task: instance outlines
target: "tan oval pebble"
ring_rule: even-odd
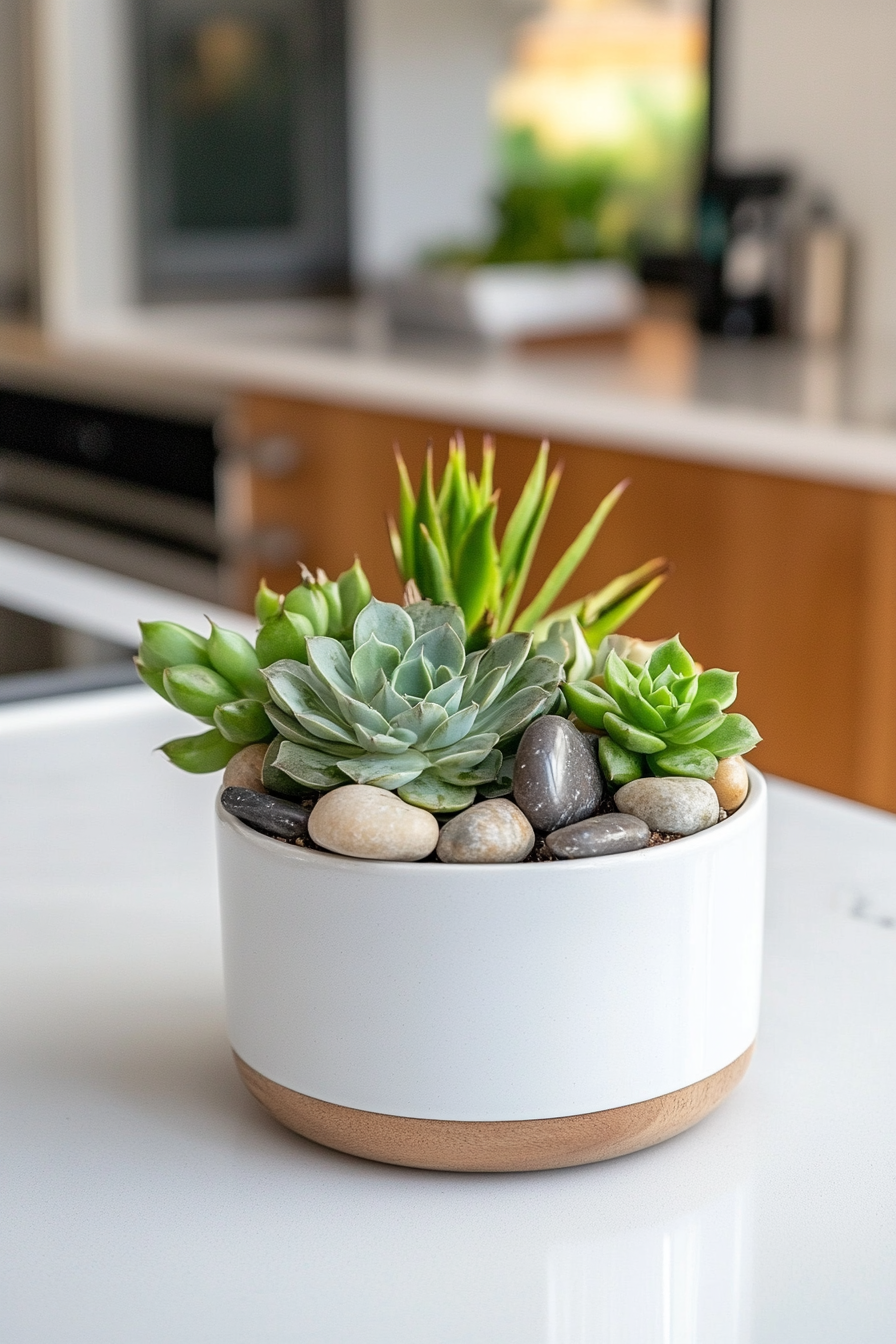
[[[731,756],[721,760],[714,778],[709,782],[717,795],[720,807],[730,814],[738,809],[746,799],[749,787],[748,771],[742,756]]]
[[[639,818],[649,826],[650,830],[668,834],[690,835],[717,823],[719,818],[719,801],[710,785],[703,779],[680,777],[645,777],[624,785],[613,795],[617,810]]]
[[[426,857],[435,849],[439,839],[439,825],[432,814],[404,802],[389,790],[367,785],[346,785],[323,795],[312,810],[307,830],[315,844],[332,852],[353,857],[384,861],[414,862]]]
[[[226,766],[223,777],[223,787],[245,787],[260,793],[268,793],[262,781],[262,768],[268,744],[264,743],[253,743],[241,749]]]
[[[507,799],[493,799],[476,804],[451,818],[441,830],[437,850],[438,857],[445,863],[516,863],[525,858],[534,847],[535,838],[533,829],[523,812]]]

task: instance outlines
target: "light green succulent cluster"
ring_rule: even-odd
[[[480,478],[468,470],[463,440],[459,436],[450,443],[447,466],[437,487],[434,479],[432,454],[429,450],[419,491],[415,494],[404,459],[396,449],[400,487],[398,522],[388,520],[394,559],[403,582],[414,581],[421,595],[438,603],[458,603],[464,614],[467,648],[477,648],[511,630],[536,632],[536,646],[558,622],[580,624],[585,648],[596,648],[604,637],[626,621],[662,583],[670,567],[665,559],[657,558],[552,614],[550,608],[590,550],[600,530],[629,482],[622,482],[606,496],[551,571],[535,596],[522,611],[518,610],[563,471],[559,465],[548,475],[549,444],[543,444],[522,492],[510,516],[499,545],[495,535],[499,493],[493,489],[495,450],[490,439],[484,440]]]
[[[522,632],[503,635],[484,650],[465,653],[463,613],[455,606],[420,602],[406,609],[373,599],[356,618],[350,645],[322,636],[307,640],[307,664],[285,659],[263,670],[272,700],[266,712],[280,736],[269,749],[266,766],[302,789],[325,790],[353,782],[395,790],[404,801],[434,812],[458,811],[472,804],[478,791],[489,796],[510,793],[513,748],[522,731],[535,718],[563,703],[557,691],[563,670],[554,659],[530,655],[533,636]]]
[[[601,677],[594,681],[573,681],[562,687],[568,706],[587,726],[604,731],[599,744],[600,765],[609,782],[620,785],[641,777],[647,770],[657,776],[687,776],[709,780],[715,776],[720,759],[750,751],[761,739],[753,724],[743,715],[723,712],[736,698],[737,674],[715,669],[698,673],[692,659],[676,637],[654,648],[645,668],[609,650]]]
[[[242,746],[270,740],[275,734],[264,708],[270,695],[261,670],[282,658],[307,662],[307,639],[318,635],[350,636],[354,620],[370,599],[370,586],[358,561],[334,582],[320,570],[315,577],[305,570],[303,582],[286,595],[275,594],[262,581],[255,604],[260,626],[254,648],[244,636],[211,623],[211,633],[207,638],[175,623],[161,621],[140,623],[141,639],[135,664],[141,679],[167,701],[209,726],[207,733],[173,740],[161,748],[172,762],[188,772],[203,773],[222,769]]]

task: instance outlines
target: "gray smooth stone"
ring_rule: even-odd
[[[226,787],[221,796],[221,802],[225,810],[256,830],[271,836],[289,840],[303,839],[307,835],[309,811],[295,803],[243,787]]]
[[[555,831],[546,838],[547,848],[555,859],[568,860],[601,856],[637,850],[647,847],[650,841],[650,828],[638,818],[625,814],[607,814],[590,818]]]
[[[518,807],[509,800],[501,798],[481,802],[455,815],[441,829],[436,853],[443,863],[513,863],[522,861],[534,849],[535,837],[531,825]]]
[[[690,835],[717,823],[719,819],[719,800],[711,785],[703,780],[680,777],[655,778],[647,777],[632,782],[619,789],[613,798],[618,811],[640,818],[653,831],[685,835]]]
[[[559,716],[550,715],[535,721],[524,732],[516,756],[513,780],[513,797],[536,831],[550,832],[588,817],[595,812],[603,794],[603,780],[592,743],[567,720]]]

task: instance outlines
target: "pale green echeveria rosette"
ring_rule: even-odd
[[[455,812],[470,806],[479,792],[493,797],[510,791],[513,747],[528,723],[562,703],[558,691],[562,670],[558,662],[546,656],[531,657],[532,635],[509,633],[484,649],[466,655],[464,615],[455,605],[414,604],[407,609],[372,599],[355,620],[350,648],[332,638],[318,636],[307,639],[307,665],[287,658],[263,670],[272,697],[266,711],[279,736],[268,751],[268,767],[304,790],[328,790],[352,782],[394,790],[407,802],[434,812]]]
[[[600,764],[607,779],[616,786],[633,781],[649,771],[656,776],[684,776],[709,780],[715,776],[720,758],[748,753],[761,739],[753,724],[743,715],[724,712],[736,698],[737,674],[716,669],[698,673],[692,658],[675,637],[654,649],[645,667],[620,657],[611,647],[607,654],[600,684],[590,681],[570,682],[561,689],[569,707],[586,725],[603,731],[599,746]]]

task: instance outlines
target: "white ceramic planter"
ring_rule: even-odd
[[[334,1147],[408,1165],[494,1170],[570,1165],[643,1147],[693,1124],[734,1086],[746,1067],[758,1024],[765,869],[766,793],[762,777],[751,768],[749,798],[737,813],[719,826],[655,849],[587,860],[517,865],[392,864],[345,859],[267,839],[218,808],[219,860],[228,1023],[231,1042],[249,1089],[285,1124]]]

